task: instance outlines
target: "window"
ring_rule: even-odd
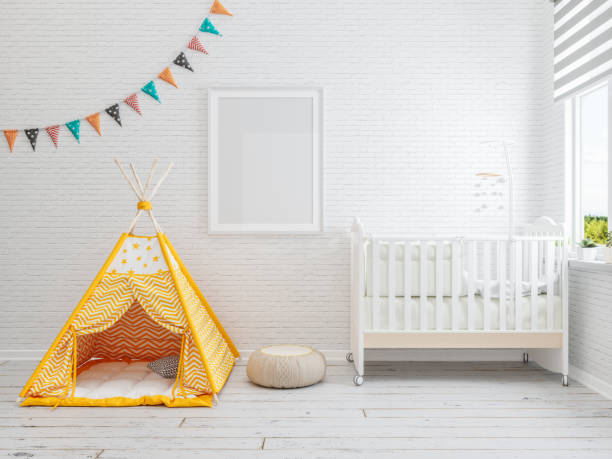
[[[577,241],[589,237],[599,244],[605,243],[612,200],[610,187],[612,178],[610,173],[611,157],[608,139],[610,105],[611,97],[608,81],[580,93],[567,102],[566,106],[571,118],[573,161],[574,168],[573,185],[574,197],[572,205],[573,223],[573,240]]]

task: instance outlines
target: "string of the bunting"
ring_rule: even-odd
[[[55,148],[58,148],[61,124],[57,124],[43,128],[22,129],[33,151],[36,149],[39,133],[44,128]],[[120,112],[120,103],[115,103],[104,109],[105,113],[121,127],[123,127]],[[197,30],[200,32],[219,36],[223,36],[214,25],[209,17],[205,18]],[[139,91],[162,103],[154,80],[150,80]],[[75,119],[64,124],[79,144],[80,142],[81,119]],[[138,115],[142,115],[137,91],[121,101],[135,111]],[[173,64],[191,72],[195,72],[185,54],[182,50],[173,60]],[[177,88],[179,88],[172,73],[170,67],[165,67],[156,78]],[[98,134],[102,136],[100,112],[96,112],[84,118]],[[189,49],[207,55],[207,52],[196,33],[185,46]],[[7,129],[3,131],[10,151],[12,154],[19,132],[15,129]],[[218,0],[215,0],[209,11],[210,14],[233,16]]]

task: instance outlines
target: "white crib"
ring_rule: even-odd
[[[356,386],[363,383],[365,349],[522,349],[525,363],[530,357],[543,367],[562,374],[562,384],[567,385],[568,364],[567,245],[562,226],[547,217],[540,217],[521,235],[510,239],[506,236],[451,237],[366,235],[359,220],[355,219],[352,229],[351,284],[351,350],[346,359],[354,363],[357,374],[354,379]]]

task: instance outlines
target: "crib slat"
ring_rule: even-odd
[[[388,329],[395,329],[396,322],[395,318],[395,249],[396,245],[395,242],[389,242],[388,251],[388,321]]]
[[[547,329],[552,330],[554,326],[554,312],[553,308],[554,290],[554,280],[555,256],[555,241],[545,241],[546,249],[545,266],[547,291],[546,292],[547,310]]]
[[[475,291],[475,282],[476,260],[476,241],[469,241],[467,244],[467,260],[468,282],[467,288],[468,296],[468,313],[467,322],[469,330],[474,330],[475,301],[474,297]]]
[[[411,302],[412,288],[412,276],[411,272],[412,266],[412,245],[410,241],[405,241],[404,244],[404,329],[409,331],[412,327]]]
[[[483,278],[484,282],[483,291],[483,330],[490,330],[491,327],[490,322],[490,311],[491,307],[490,294],[491,266],[490,260],[491,248],[490,241],[484,241],[483,246]]]
[[[436,329],[441,330],[442,326],[443,288],[443,256],[444,244],[441,240],[436,243],[435,262],[435,270],[436,276],[435,280],[436,296],[436,310],[435,314],[436,320]]]
[[[522,267],[523,269],[522,260],[522,245],[521,241],[514,241],[515,247],[514,249],[515,253],[515,261],[514,266],[515,270],[513,279],[514,283],[515,318],[515,330],[522,330],[522,320],[523,316],[522,309]]]
[[[498,260],[497,276],[499,288],[499,326],[500,330],[506,330],[507,326],[507,320],[506,289],[507,279],[506,281],[507,246],[505,241],[498,241],[497,250],[497,262]]]
[[[459,255],[460,246],[458,241],[453,241],[452,246],[452,286],[451,284],[452,292],[452,329],[455,330],[459,329],[459,286],[461,277],[460,254]]]
[[[428,246],[427,241],[420,241],[420,330],[426,330],[428,321],[427,318],[427,250]]]
[[[537,303],[538,296],[538,253],[539,255],[538,241],[532,241],[529,243],[530,269],[530,282],[531,290],[530,294],[531,300],[531,311],[530,330],[537,330],[538,302]]]
[[[374,238],[372,241],[372,277],[373,275],[372,283],[373,287],[372,300],[372,315],[373,313],[372,327],[376,330],[380,329],[380,290],[379,286],[380,282],[380,245],[378,239]]]

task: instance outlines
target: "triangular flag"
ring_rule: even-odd
[[[51,126],[46,128],[46,131],[50,137],[56,148],[58,147],[58,142],[59,138],[60,126],[58,125],[54,125],[56,126]]]
[[[208,18],[205,18],[205,19],[199,29],[201,32],[205,32],[218,35],[222,35],[219,32]]]
[[[221,14],[230,16],[234,16],[218,1],[220,0],[215,0],[210,10],[210,13],[217,14]]]
[[[37,138],[39,133],[39,129],[37,128],[33,128],[35,129],[25,129],[24,131],[33,149],[33,151],[35,151]]]
[[[125,98],[124,102],[134,110],[140,115],[142,115],[142,113],[139,104],[137,92]]]
[[[101,137],[100,115],[99,113],[96,113],[86,117],[86,119],[90,124],[97,132]]]
[[[66,125],[73,135],[78,142],[80,143],[80,121],[79,119],[66,123]]]
[[[183,52],[182,52],[175,58],[176,59],[172,62],[177,65],[185,68],[193,72],[194,71]]]
[[[4,134],[8,143],[10,151],[12,152],[15,141],[18,134],[18,130],[4,130]]]
[[[201,52],[205,54],[209,54],[207,52],[199,40],[197,36],[194,36],[191,40],[188,45],[188,48],[197,51]]]
[[[105,109],[106,113],[110,116],[121,126],[123,126],[122,125],[119,112],[119,104],[115,104]]]
[[[179,88],[178,87],[170,70],[167,66],[158,76],[158,78],[172,85],[177,88]]]
[[[156,100],[161,103],[160,99],[153,81],[151,81],[145,85],[141,90],[142,91],[146,94],[147,94]]]

